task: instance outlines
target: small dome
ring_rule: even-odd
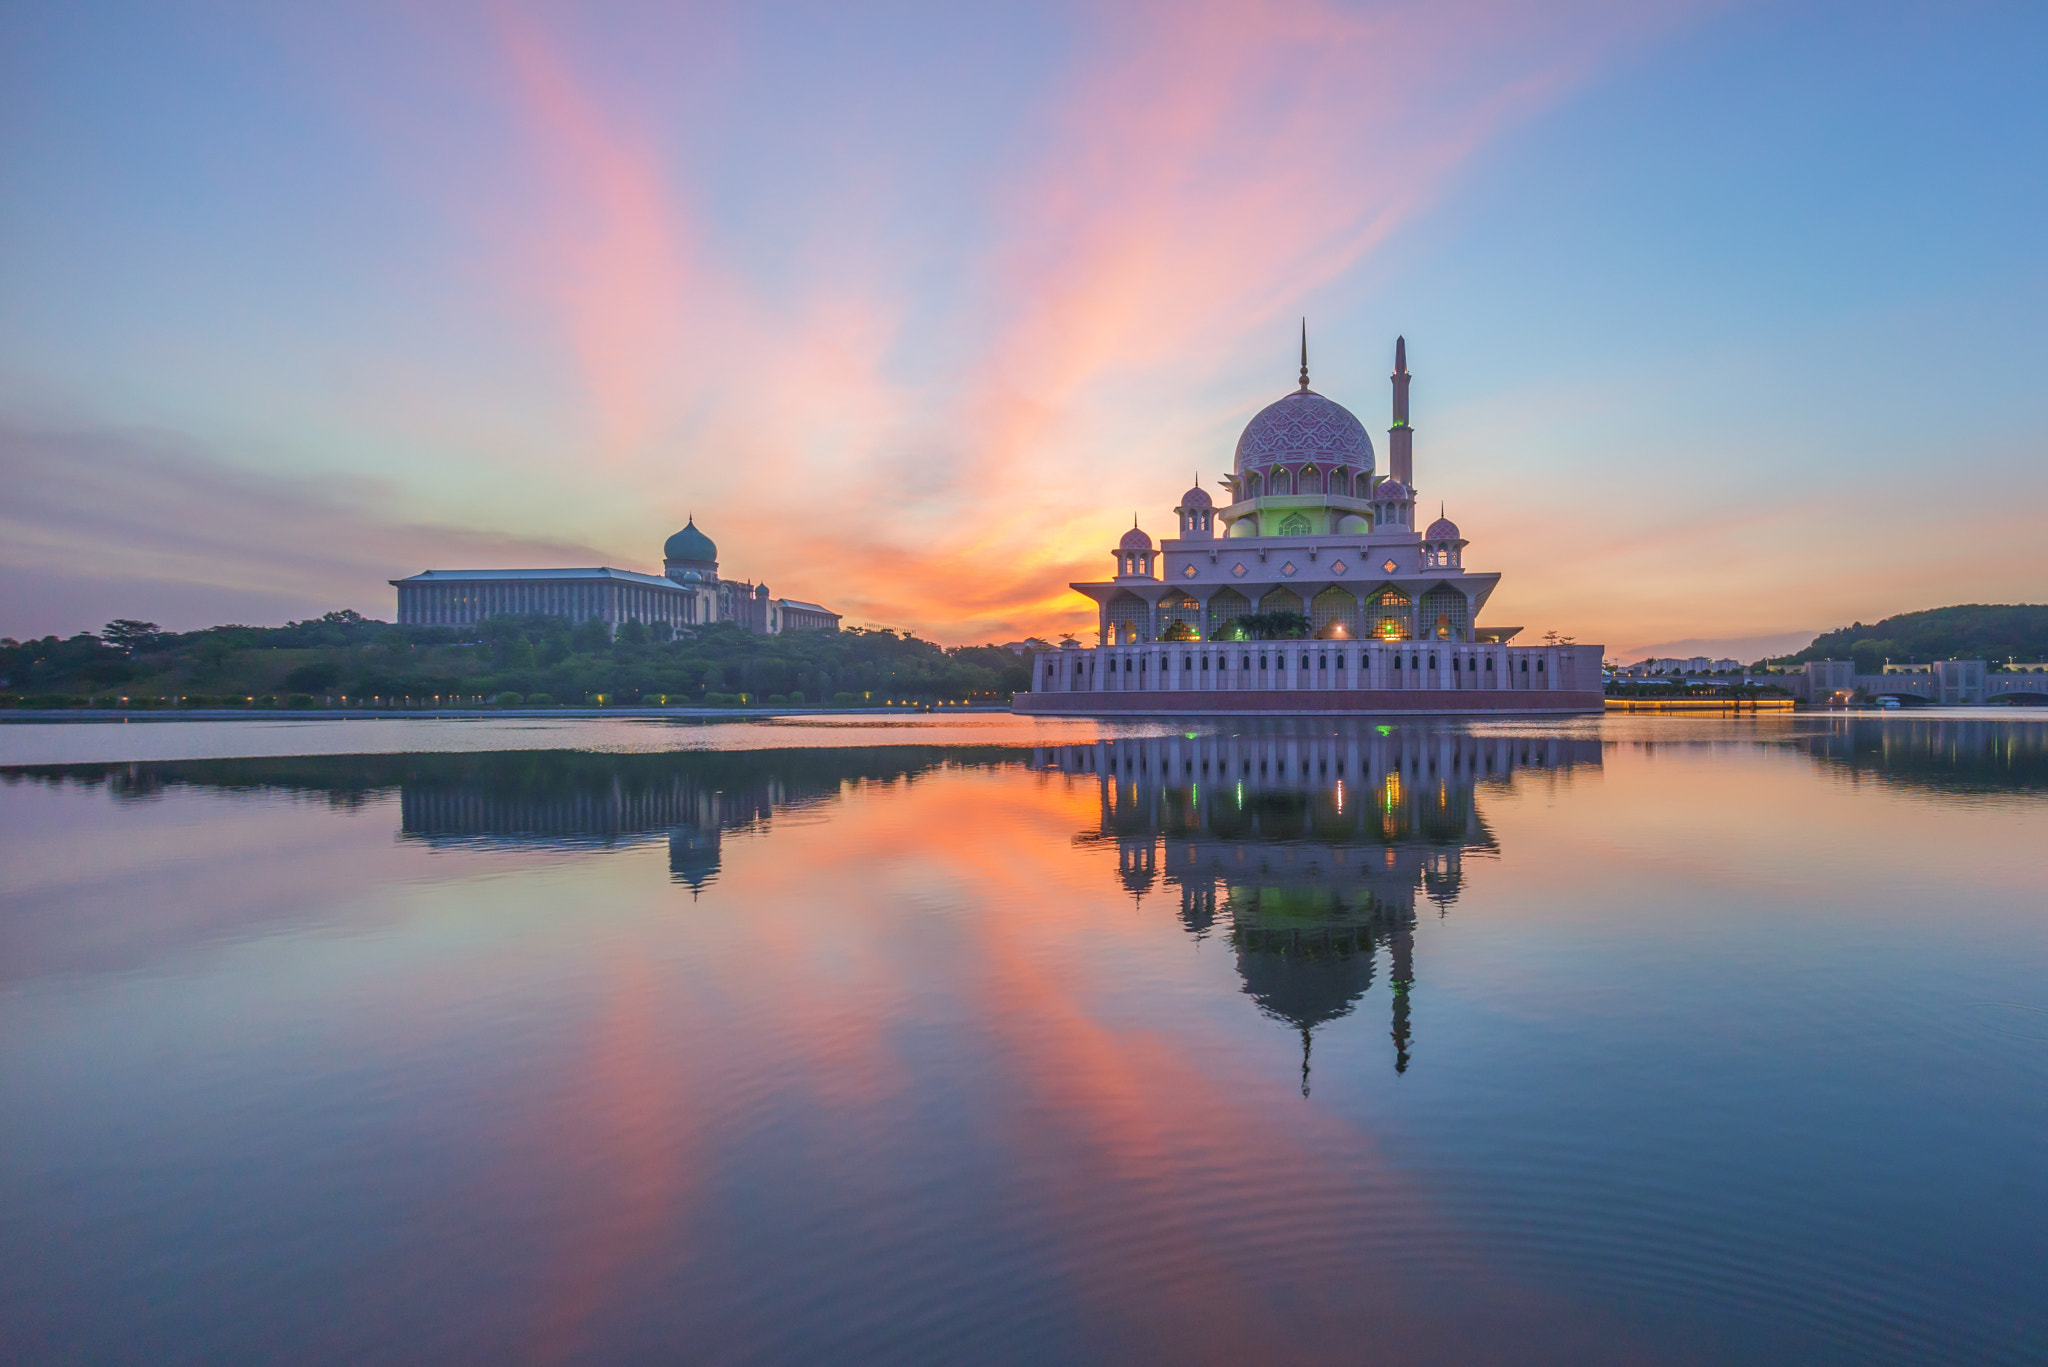
[[[1425,534],[1425,539],[1434,540],[1456,540],[1461,537],[1457,525],[1446,517],[1440,517],[1431,524]]]
[[[1380,482],[1373,489],[1372,500],[1378,502],[1407,501],[1411,496],[1410,490],[1398,480],[1390,478]]]
[[[667,561],[716,562],[717,550],[715,543],[695,526],[693,515],[685,528],[669,538],[665,544],[664,556]]]
[[[1119,543],[1118,549],[1122,551],[1148,551],[1153,549],[1153,541],[1147,533],[1135,526],[1124,534]]]
[[[682,575],[679,582],[688,585],[701,585],[704,581],[704,576],[697,570],[686,570]]]
[[[1346,465],[1368,470],[1374,465],[1373,447],[1362,423],[1348,409],[1312,391],[1304,389],[1288,395],[1262,409],[1243,430],[1235,451],[1235,469],[1239,473],[1274,464],[1297,465],[1311,461],[1319,466]]]
[[[1201,487],[1197,486],[1187,491],[1182,498],[1180,507],[1185,508],[1210,508],[1214,506],[1212,498]]]

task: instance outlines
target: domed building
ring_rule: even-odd
[[[716,543],[695,525],[693,514],[684,528],[668,538],[663,549],[664,574],[660,577],[611,567],[507,570],[430,570],[406,579],[389,581],[398,589],[398,621],[402,624],[469,625],[494,615],[555,615],[578,622],[596,619],[616,628],[631,620],[671,631],[720,622],[735,622],[760,635],[797,630],[838,630],[840,615],[814,603],[772,598],[766,585],[720,578]]]
[[[1173,508],[1177,535],[1157,543],[1135,524],[1116,544],[1110,578],[1070,585],[1098,606],[1097,644],[1045,653],[1018,711],[1079,713],[1333,711],[1525,712],[1594,711],[1603,707],[1599,647],[1547,639],[1542,647],[1508,645],[1521,628],[1479,623],[1501,575],[1462,565],[1467,542],[1446,515],[1419,533],[1405,338],[1396,340],[1386,470],[1380,470],[1372,439],[1354,412],[1310,387],[1305,332],[1297,388],[1259,410],[1241,430],[1219,500],[1197,484]]]

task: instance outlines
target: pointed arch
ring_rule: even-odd
[[[1305,615],[1303,600],[1292,590],[1283,587],[1270,590],[1259,600],[1259,613],[1264,614],[1286,612]]]
[[[1105,607],[1106,644],[1113,645],[1133,644],[1151,639],[1151,606],[1133,594],[1123,593],[1111,599]]]
[[[1251,613],[1251,603],[1245,595],[1233,588],[1225,588],[1210,597],[1206,606],[1206,615],[1209,625],[1208,638],[1214,640],[1238,639],[1236,624],[1239,619]]]
[[[1332,585],[1319,592],[1312,601],[1310,614],[1313,636],[1326,639],[1349,639],[1357,634],[1357,599],[1345,589]]]
[[[1461,641],[1469,639],[1469,612],[1466,597],[1455,588],[1439,585],[1423,595],[1418,613],[1417,634],[1438,640]]]
[[[1170,641],[1193,641],[1202,639],[1202,619],[1201,604],[1191,596],[1184,593],[1172,593],[1163,598],[1158,607],[1159,639]]]
[[[1366,609],[1368,635],[1377,640],[1413,640],[1413,601],[1405,592],[1391,585],[1386,585],[1370,594]]]

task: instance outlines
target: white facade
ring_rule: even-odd
[[[716,545],[694,526],[694,518],[665,544],[663,577],[605,567],[557,569],[475,570],[432,570],[392,583],[398,591],[398,619],[401,624],[466,626],[498,614],[562,616],[572,621],[602,620],[614,629],[630,620],[677,629],[733,621],[760,635],[807,629],[837,631],[840,615],[818,605],[787,599],[771,599],[768,586],[719,578]]]
[[[1480,626],[1480,614],[1501,576],[1463,565],[1468,542],[1445,515],[1418,531],[1404,340],[1396,343],[1389,473],[1378,472],[1371,440],[1354,414],[1309,388],[1305,342],[1298,389],[1257,413],[1240,435],[1221,504],[1197,485],[1173,508],[1177,534],[1157,543],[1136,525],[1114,547],[1112,577],[1071,585],[1097,604],[1096,643],[1044,651],[1035,658],[1032,689],[1015,704],[1024,712],[1584,712],[1602,709],[1602,647],[1552,639],[1539,646],[1509,646],[1520,627]]]
[[[407,579],[391,581],[397,590],[399,624],[467,626],[492,616],[538,614],[564,617],[574,622],[600,620],[614,628],[628,621],[679,626],[693,622],[691,596],[667,579],[602,566],[582,569],[427,571]]]
[[[1479,616],[1500,575],[1463,566],[1467,541],[1445,516],[1418,531],[1404,342],[1397,342],[1391,437],[1395,470],[1382,477],[1365,427],[1346,409],[1308,388],[1305,351],[1299,388],[1254,416],[1240,437],[1221,505],[1199,486],[1188,491],[1174,510],[1178,534],[1158,544],[1134,526],[1114,550],[1112,578],[1071,585],[1097,602],[1097,646],[1127,646],[1162,640],[1237,639],[1239,618],[1293,614],[1305,619],[1308,634],[1318,639],[1475,643],[1508,641],[1520,628],[1478,626]]]
[[[1034,694],[1269,694],[1260,710],[1294,710],[1293,703],[1314,709],[1315,695],[1366,691],[1420,694],[1577,692],[1601,687],[1600,646],[1518,646],[1440,641],[1383,642],[1305,639],[1297,640],[1146,644],[1138,646],[1059,649],[1042,653],[1037,661]],[[1532,695],[1529,710],[1541,710],[1544,699]],[[1458,702],[1454,695],[1441,700],[1447,707]],[[1159,700],[1171,710],[1172,697]],[[1428,697],[1409,699],[1426,705]]]

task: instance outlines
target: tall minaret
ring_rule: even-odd
[[[1409,423],[1409,376],[1405,360],[1405,337],[1397,337],[1394,373],[1391,377],[1393,388],[1393,425],[1389,431],[1389,476],[1412,488],[1412,429]]]

